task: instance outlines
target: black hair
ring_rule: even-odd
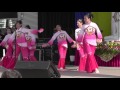
[[[10,30],[12,34],[12,28],[9,27],[5,29],[10,29]]]
[[[10,29],[12,35],[12,32],[13,34],[12,28],[8,27],[6,29],[5,35],[7,35],[7,30]]]
[[[87,13],[85,16],[91,19],[93,18],[93,14],[91,13]]]
[[[22,22],[23,21],[19,20],[15,23],[18,24],[16,23],[22,24]]]
[[[59,24],[55,25],[61,27],[61,25]]]
[[[25,28],[30,29],[32,28],[28,25],[26,25]]]
[[[78,19],[77,22],[83,23],[83,20],[82,19]]]

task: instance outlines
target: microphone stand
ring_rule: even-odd
[[[15,31],[15,61],[17,61],[16,58],[16,43],[17,45],[16,40],[16,29]]]

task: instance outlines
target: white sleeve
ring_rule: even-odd
[[[54,40],[56,39],[59,34],[59,32],[56,32],[48,42],[48,44],[52,45]]]
[[[75,39],[77,40],[78,37],[77,30],[75,30]]]
[[[94,24],[96,29],[97,38],[102,39],[102,34],[97,24]]]
[[[10,39],[13,40],[15,39],[15,33],[17,31],[14,31],[14,32],[11,36]]]
[[[9,40],[9,35],[6,35],[2,42],[7,42],[8,38]]]

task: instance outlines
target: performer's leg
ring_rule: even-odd
[[[36,57],[34,55],[35,49],[31,49],[33,50],[29,50],[29,57],[30,61],[37,61]]]
[[[59,55],[58,68],[59,70],[61,67],[61,58],[62,48],[61,47],[63,46],[58,46]]]
[[[12,57],[13,51],[13,49],[10,45],[7,50],[6,54],[2,61],[2,66],[5,67],[8,65]]]
[[[94,55],[96,48],[97,47],[87,44],[86,50],[87,56],[86,67],[86,71],[89,73],[91,73],[99,69],[96,68],[98,68],[98,64],[97,63]]]
[[[66,60],[67,48],[63,47],[62,46],[63,50],[63,53],[61,53],[61,68],[62,66],[65,70],[65,60],[66,62],[65,58]]]
[[[27,47],[21,47],[22,56],[24,61],[29,61],[28,56],[28,52],[29,54],[28,49]]]
[[[10,61],[6,67],[6,68],[10,69],[14,69],[14,67],[18,58],[19,54],[20,54],[21,48],[19,45],[16,45],[16,48],[13,53],[12,57]],[[16,55],[15,53],[16,51]]]
[[[93,57],[95,65],[96,69],[95,67],[95,72],[98,73],[99,73],[98,67],[99,68],[97,61],[94,54],[95,54],[96,48],[95,46],[91,46],[91,50],[93,51]]]
[[[65,69],[65,62],[67,50],[68,49],[62,46],[59,46],[59,53],[60,57],[58,65],[59,70],[61,67],[61,69]]]
[[[76,50],[75,55],[75,60],[74,64],[77,66],[79,66],[80,59],[79,50]]]
[[[80,47],[79,54],[80,57],[79,68],[78,70],[81,71],[85,71],[86,61],[86,55],[84,51],[84,48],[82,47]]]

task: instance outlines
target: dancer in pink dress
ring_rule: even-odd
[[[73,43],[71,42],[75,43],[75,41],[68,35],[66,31],[62,30],[60,25],[56,25],[57,32],[55,33],[51,39],[47,44],[43,44],[42,47],[46,47],[53,44],[54,41],[57,37],[58,46],[59,56],[60,56],[58,65],[58,69],[63,69],[61,70],[65,69],[65,62],[68,45],[67,42],[68,39],[69,43]]]
[[[77,40],[79,33],[81,33],[82,25],[83,25],[83,21],[80,19],[77,20],[77,25],[78,27],[75,31],[75,39]],[[79,50],[76,49],[75,56],[75,63],[73,63],[77,66],[79,66],[80,59]]]
[[[18,20],[20,21],[17,21],[16,26],[17,30],[13,33],[8,42],[10,46],[11,45],[12,47],[14,39],[15,41],[15,47],[16,47],[14,52],[12,58],[7,66],[8,69],[14,69],[14,67],[18,58],[18,57],[21,51],[23,58],[24,61],[29,61],[28,56],[28,47],[26,37],[27,33],[29,35],[31,33],[35,34],[39,33],[40,30],[36,30],[28,29],[22,27],[22,21]]]
[[[95,58],[94,54],[96,49],[97,43],[101,43],[102,41],[102,35],[99,28],[96,23],[92,22],[91,20],[93,16],[91,15],[93,14],[88,14],[84,16],[84,19],[85,23],[82,28],[82,33],[79,34],[77,41],[79,42],[79,47],[78,45],[80,56],[81,56],[80,61],[79,67],[79,71],[88,71],[86,72],[90,73],[94,72],[99,73],[98,66],[98,65]]]
[[[36,49],[36,41],[37,33],[36,35],[31,33],[27,34],[26,33],[26,38],[28,49],[28,57],[30,61],[37,61],[36,56],[35,58],[34,53]],[[26,25],[27,30],[28,29],[31,29],[29,25]],[[42,31],[38,33],[41,33],[45,30],[43,29],[40,30]]]
[[[0,44],[1,46],[5,47],[7,51],[5,56],[4,56],[2,60],[1,65],[6,68],[7,65],[12,57],[13,51],[13,47],[9,45],[8,46],[8,41],[12,34],[12,32],[11,28],[7,28],[7,34],[3,40]]]

